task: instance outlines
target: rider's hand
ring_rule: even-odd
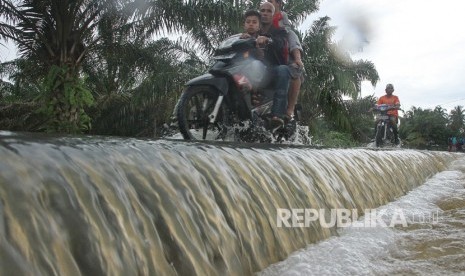
[[[269,39],[268,37],[264,36],[258,36],[256,40],[256,43],[257,47],[262,47],[266,45],[268,43]]]
[[[241,33],[240,39],[246,39],[251,37],[251,35],[247,33],[243,33],[242,35]]]

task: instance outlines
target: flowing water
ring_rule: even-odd
[[[367,149],[319,149],[300,146],[276,146],[217,143],[207,144],[165,140],[150,141],[101,137],[58,137],[0,132],[0,275],[250,275],[257,272],[267,275],[326,273],[353,274],[435,272],[444,268],[455,273],[463,269],[463,226],[465,222],[462,154],[405,150],[380,151]],[[373,208],[384,209],[388,213],[402,208],[410,220],[408,226],[382,227],[349,227],[341,228],[318,221],[306,221],[304,226],[294,227],[280,225],[279,211],[304,210],[352,210],[361,216]],[[416,222],[413,211],[427,213],[440,210],[439,223]]]
[[[407,221],[407,225],[395,227],[350,227],[339,230],[338,235],[319,243],[307,247],[294,253],[284,261],[273,265],[262,271],[259,275],[432,275],[465,275],[465,156],[451,164],[448,169],[437,174],[426,181],[423,185],[404,196],[377,209],[388,214],[402,209]]]

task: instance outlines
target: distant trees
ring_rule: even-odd
[[[462,106],[455,107],[448,115],[446,110],[438,105],[435,109],[424,109],[416,107],[412,107],[409,111],[406,112],[404,118],[401,119],[400,136],[403,141],[409,146],[417,148],[427,148],[436,145],[444,147],[447,145],[447,138],[450,136],[463,136],[465,119]]]
[[[452,132],[455,135],[463,134],[465,130],[464,126],[465,122],[465,115],[464,110],[462,106],[456,106],[450,113],[448,127]]]

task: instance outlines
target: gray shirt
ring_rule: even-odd
[[[279,27],[286,29],[286,30],[288,34],[287,39],[288,37],[289,49],[289,50],[291,54],[293,50],[298,49],[300,50],[301,54],[303,53],[303,49],[300,42],[298,37],[295,33],[291,28],[291,25],[287,15],[285,12],[281,12],[282,16],[282,18],[279,22]],[[290,55],[289,62],[289,63],[293,63],[294,59],[292,55]]]

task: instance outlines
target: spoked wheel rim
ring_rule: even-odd
[[[180,129],[185,139],[194,140],[223,140],[226,134],[225,109],[223,105],[221,106],[216,119],[212,124],[209,117],[212,113],[219,96],[218,93],[210,88],[200,87],[193,87],[184,92],[180,101],[180,105],[178,111],[178,120]]]

